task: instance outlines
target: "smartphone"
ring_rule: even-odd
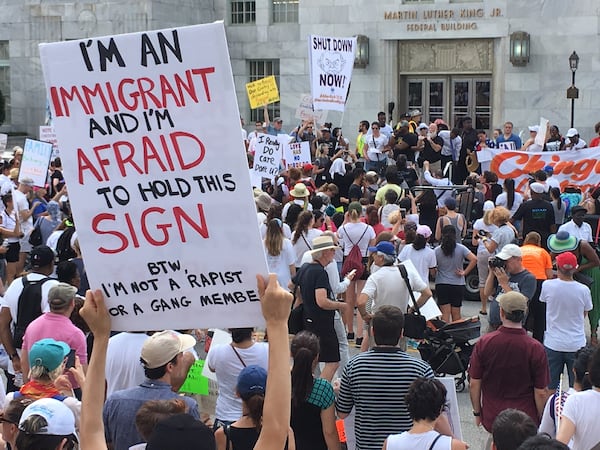
[[[406,209],[404,208],[400,208],[400,210],[401,218],[404,219],[406,218]]]
[[[69,368],[75,367],[75,357],[76,353],[75,350],[72,349],[67,356],[66,368],[68,369]]]

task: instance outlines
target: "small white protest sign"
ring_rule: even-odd
[[[312,95],[310,94],[303,94],[298,107],[295,112],[295,117],[302,120],[310,120],[315,122],[319,124],[323,124],[327,118],[328,110],[314,110],[313,106]]]
[[[254,176],[272,179],[279,174],[280,163],[282,158],[281,151],[281,141],[279,136],[274,136],[267,134],[258,134],[255,146],[255,152],[253,166]]]
[[[301,142],[293,142],[288,144],[284,146],[284,159],[286,162],[286,166],[288,169],[292,167],[299,168],[306,164],[311,163],[310,143],[306,141]]]
[[[33,186],[43,187],[46,183],[48,175],[48,169],[52,152],[52,144],[31,139],[26,139],[23,149],[23,155],[19,170],[18,180],[21,181],[26,178],[33,179]]]
[[[56,134],[54,127],[50,125],[39,126],[39,139],[42,141],[51,143],[53,145],[53,149],[52,158],[59,156],[58,140]]]
[[[223,22],[210,24],[39,45],[40,54],[55,130],[60,144],[65,178],[90,285],[103,291],[112,319],[113,329],[126,331],[220,327],[233,328],[263,324],[255,275],[268,272],[258,227],[244,147],[238,133],[226,133],[223,129],[239,129],[239,113]]]

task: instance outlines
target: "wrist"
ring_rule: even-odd
[[[479,411],[472,410],[474,411],[472,411],[473,415],[473,416],[478,417],[482,416],[481,415],[481,412]]]
[[[15,352],[9,355],[9,358],[12,362],[15,359],[19,359],[19,355],[15,350]]]

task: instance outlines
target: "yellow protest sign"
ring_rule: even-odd
[[[275,77],[272,75],[246,84],[246,88],[251,108],[254,109],[266,104],[277,102],[280,99]]]

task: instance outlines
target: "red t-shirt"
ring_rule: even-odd
[[[597,136],[590,140],[589,146],[590,148],[600,146],[600,136]]]
[[[542,344],[527,335],[525,330],[521,328],[517,329],[501,327],[496,331],[482,336],[476,344],[470,359],[469,374],[471,378],[481,380],[482,397],[481,415],[482,425],[491,433],[493,421],[499,413],[508,408],[514,408],[526,413],[539,425],[539,420],[534,395],[534,388],[543,389],[547,387],[550,381],[549,368],[546,353]]]

